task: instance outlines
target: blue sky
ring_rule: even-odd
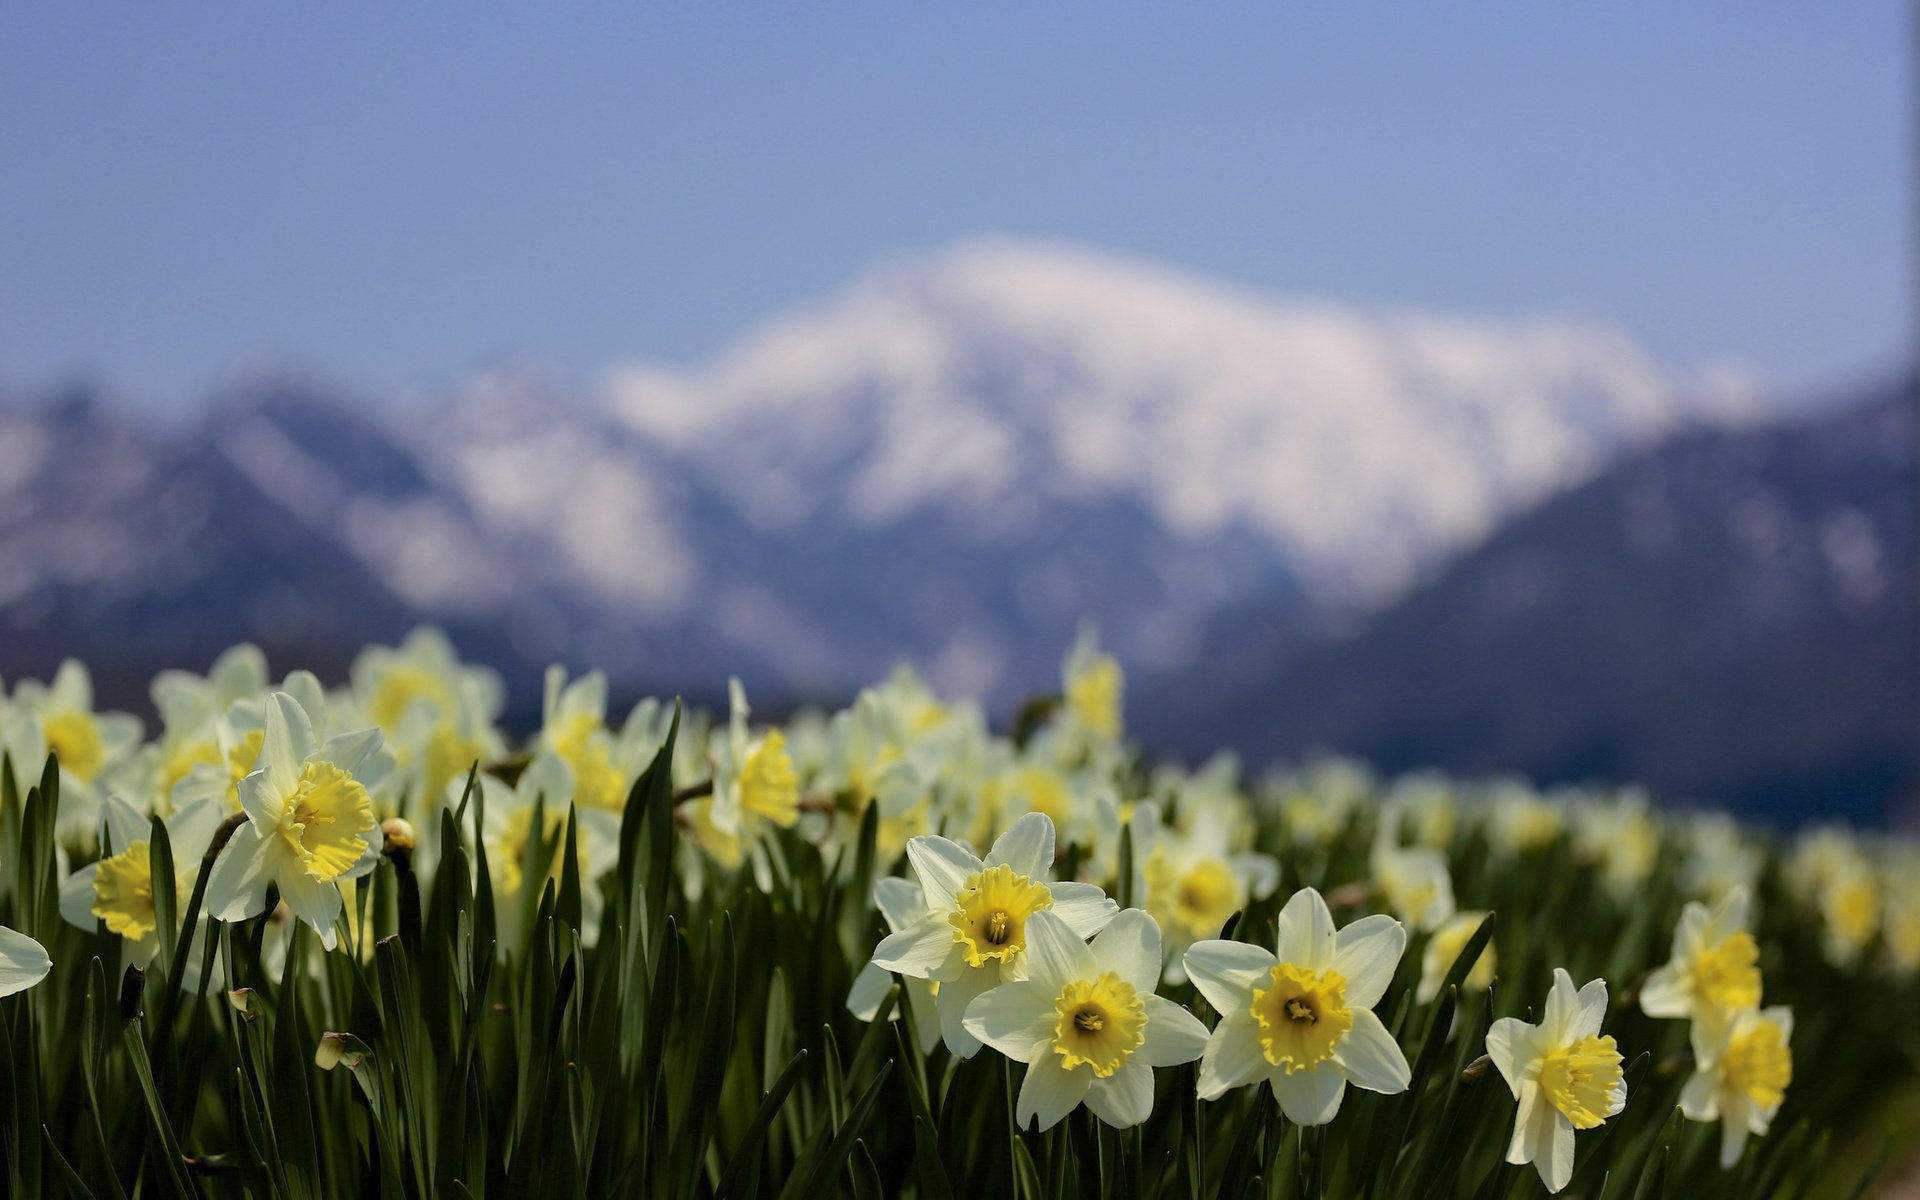
[[[83,374],[155,406],[182,406],[239,367],[292,361],[374,392],[442,384],[490,364],[535,365],[578,380],[630,358],[696,361],[771,312],[833,287],[871,261],[984,231],[1073,239],[1291,294],[1380,301],[1465,313],[1582,315],[1618,323],[1670,358],[1736,360],[1788,389],[1817,389],[1894,363],[1909,323],[1909,21],[1900,2],[1369,5],[886,4],[829,4],[13,5],[0,18],[0,381],[31,389]]]

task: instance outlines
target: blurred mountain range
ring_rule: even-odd
[[[1224,741],[1261,760],[1336,745],[1389,769],[1435,765],[1477,774],[1519,768],[1541,779],[1647,779],[1672,796],[1721,800],[1760,816],[1788,820],[1818,813],[1868,823],[1912,819],[1920,725],[1920,595],[1916,595],[1916,427],[1920,389],[1911,381],[1868,394],[1819,416],[1758,429],[1687,434],[1640,454],[1516,519],[1350,637],[1317,647],[1168,721],[1158,739],[1197,752]],[[1223,631],[1255,626],[1257,616],[1222,619]]]
[[[605,667],[623,688],[714,696],[730,673],[767,701],[841,697],[908,657],[945,689],[981,695],[999,708],[1054,683],[1060,654],[1087,616],[1134,673],[1130,719],[1163,746],[1233,742],[1261,754],[1323,743],[1440,761],[1450,732],[1462,761],[1558,775],[1632,770],[1688,790],[1752,792],[1721,768],[1665,777],[1664,758],[1504,734],[1494,675],[1522,670],[1534,642],[1503,644],[1500,664],[1461,659],[1476,643],[1437,599],[1457,590],[1499,636],[1557,628],[1570,604],[1652,653],[1694,630],[1664,606],[1653,574],[1678,556],[1703,578],[1746,565],[1688,539],[1745,508],[1735,484],[1674,483],[1630,512],[1639,533],[1552,515],[1672,452],[1805,440],[1770,428],[1756,390],[1729,371],[1666,366],[1616,331],[1560,321],[1504,324],[1279,300],[1073,248],[991,240],[892,265],[767,325],[695,371],[628,366],[590,390],[507,373],[386,411],[293,376],[255,378],[228,389],[191,425],[162,428],[80,392],[41,402],[0,394],[0,673],[41,674],[70,652],[95,663],[103,694],[130,704],[156,667],[200,664],[240,637],[336,674],[356,647],[430,618],[447,626],[468,655],[498,664],[525,701],[546,662]],[[1826,490],[1871,472],[1837,451],[1764,491],[1817,565],[1879,546],[1882,608],[1900,602],[1902,532],[1864,501],[1842,514]],[[1543,662],[1543,678],[1599,671],[1561,705],[1575,724],[1601,708],[1625,730],[1654,711],[1626,657],[1597,654]],[[1710,620],[1717,597],[1701,596],[1698,633],[1746,648],[1712,657],[1712,670],[1789,649]],[[1516,536],[1540,546],[1533,569],[1474,566]],[[1460,680],[1406,672],[1418,639],[1425,654],[1473,667]],[[1576,568],[1624,595],[1604,603]],[[1641,552],[1662,528],[1670,554]]]

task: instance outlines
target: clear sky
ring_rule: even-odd
[[[0,381],[28,389],[83,375],[160,406],[180,406],[242,366],[291,361],[372,392],[440,384],[507,362],[583,380],[631,358],[696,361],[773,311],[832,288],[873,260],[985,231],[1079,240],[1273,290],[1484,314],[1569,314],[1615,321],[1670,358],[1739,361],[1786,388],[1813,388],[1896,362],[1910,323],[1911,19],[1899,0],[1427,4],[828,3],[270,4],[15,4],[0,13]]]

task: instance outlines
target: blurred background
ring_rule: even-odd
[[[1061,656],[1086,620],[1128,668],[1127,721],[1151,750],[1194,757],[1224,744],[1255,764],[1333,747],[1381,765],[1650,784],[1663,799],[1721,801],[1766,819],[1913,823],[1916,785],[1915,389],[1911,216],[1914,19],[1896,0],[1839,5],[1461,5],[1380,13],[1240,7],[1199,15],[1151,5],[700,7],[13,6],[0,19],[0,678],[44,677],[68,654],[92,663],[103,705],[146,710],[146,679],[245,639],[337,679],[356,650],[430,620],[506,675],[530,724],[547,662],[607,669],[619,693],[717,698],[738,673],[764,716],[804,699],[842,700],[901,660],[1003,714],[1057,683]]]

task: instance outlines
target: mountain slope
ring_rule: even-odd
[[[1546,779],[1641,779],[1672,794],[1710,797],[1782,814],[1834,813],[1876,820],[1887,802],[1915,788],[1916,656],[1914,387],[1911,382],[1802,424],[1688,436],[1632,459],[1516,521],[1348,640],[1305,655],[1274,677],[1150,732],[1195,751],[1226,740],[1258,759],[1335,746],[1392,767],[1432,764],[1470,771],[1521,770]]]
[[[629,689],[712,688],[734,671],[763,696],[843,695],[905,658],[920,662],[940,686],[1004,704],[1053,682],[1059,655],[1087,616],[1136,670],[1175,673],[1202,659],[1221,614],[1261,598],[1266,646],[1282,656],[1380,605],[1514,511],[1675,430],[1749,417],[1752,393],[1724,375],[1667,369],[1615,333],[1563,323],[1506,325],[1279,301],[1083,251],[997,240],[883,269],[753,334],[698,371],[624,370],[591,396],[525,376],[486,376],[426,407],[383,414],[288,380],[251,380],[194,427],[162,436],[94,411],[82,456],[126,448],[90,482],[33,450],[48,436],[38,414],[0,415],[19,431],[0,455],[0,528],[0,671],[43,670],[41,646],[115,644],[196,664],[218,640],[352,644],[424,618],[471,630],[496,663],[521,678],[550,661],[602,666]]]
[[[632,427],[691,465],[763,531],[785,531],[823,511],[856,528],[881,528],[916,511],[945,511],[984,536],[1015,537],[1045,504],[1129,499],[1177,539],[1199,544],[1237,525],[1268,542],[1316,601],[1341,605],[1385,600],[1443,552],[1482,536],[1501,517],[1577,480],[1617,453],[1692,424],[1753,416],[1754,394],[1729,373],[1670,371],[1616,332],[1554,321],[1508,326],[1313,304],[1292,304],[1078,249],[998,240],[979,242],[868,275],[837,297],[773,323],[695,373],[630,370],[613,379],[608,402]]]

